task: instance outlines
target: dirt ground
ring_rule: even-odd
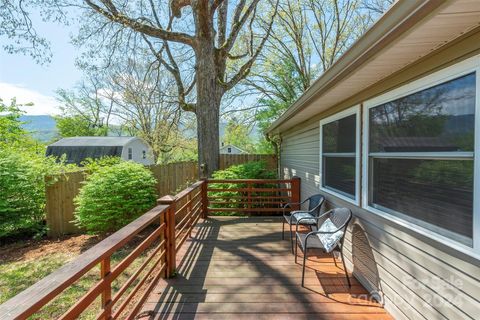
[[[88,235],[76,235],[74,236],[66,236],[61,238],[55,239],[25,240],[0,246],[0,263],[5,263],[17,261],[29,261],[54,253],[63,253],[71,257],[77,256],[84,251],[90,248],[103,239],[103,237]]]

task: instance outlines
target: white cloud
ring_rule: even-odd
[[[4,103],[9,103],[10,99],[14,97],[17,99],[17,103],[22,104],[33,102],[34,106],[25,106],[21,108],[24,111],[29,115],[55,115],[60,113],[59,106],[59,102],[55,98],[27,88],[21,85],[2,82],[0,82],[0,98],[4,100]]]

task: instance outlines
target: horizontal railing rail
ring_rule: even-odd
[[[206,218],[210,212],[230,212],[271,213],[280,212],[286,202],[300,202],[300,179],[294,178],[290,180],[273,180],[267,179],[203,180],[197,182],[173,196],[166,196],[158,199],[157,206],[88,250],[73,260],[0,306],[0,319],[25,319],[38,312],[45,306],[51,302],[98,266],[100,271],[98,278],[81,298],[58,318],[63,319],[72,319],[78,317],[98,299],[100,303],[97,319],[133,319],[138,313],[144,302],[160,278],[174,275],[176,266],[176,255],[192,232],[200,218]],[[112,255],[137,238],[137,240],[126,256],[118,262],[112,261]],[[125,275],[127,279],[122,284],[116,283],[115,290],[112,285],[136,261],[139,265],[131,274]]]
[[[148,278],[153,278],[150,283],[155,282],[166,268],[165,249],[166,242],[164,235],[168,229],[163,218],[169,207],[164,205],[159,205],[88,250],[75,259],[36,283],[0,306],[0,319],[25,319],[37,312],[45,305],[53,300],[91,270],[100,265],[100,278],[83,297],[59,318],[64,319],[70,319],[78,317],[84,310],[88,308],[97,297],[101,296],[101,311],[97,318],[118,318],[129,305],[129,314],[124,318],[133,318],[151,289],[151,285],[143,289],[141,297],[133,301],[133,297],[146,282]],[[149,247],[157,240],[158,243],[138,269],[112,297],[112,282],[142,254]],[[131,241],[137,235],[155,223],[155,229],[122,260],[112,267],[111,262],[112,255]],[[128,296],[124,297],[125,293],[138,278],[141,272],[149,266],[148,271],[130,291]],[[118,302],[122,302],[115,310],[114,307]],[[132,307],[130,302],[136,302]]]
[[[254,215],[261,214],[266,215],[270,215],[282,212],[285,204],[291,202],[299,202],[300,198],[300,178],[294,178],[292,179],[212,179],[207,180],[206,191],[207,209],[208,213],[238,213]],[[286,208],[289,212],[292,208]]]

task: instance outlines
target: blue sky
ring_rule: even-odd
[[[27,113],[32,115],[47,114],[59,114],[58,103],[55,99],[55,91],[59,88],[72,88],[81,78],[82,74],[75,66],[75,59],[77,55],[76,49],[70,42],[70,33],[75,34],[76,30],[75,26],[67,27],[54,23],[44,22],[37,17],[31,17],[39,34],[47,38],[51,43],[51,50],[53,54],[51,63],[46,65],[39,65],[29,56],[18,54],[11,55],[7,53],[0,47],[0,96],[4,101],[8,101],[13,97],[17,97],[17,102],[22,103],[34,102],[34,106],[24,108]],[[6,39],[0,38],[0,44]]]

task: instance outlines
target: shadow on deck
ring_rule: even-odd
[[[370,298],[367,292],[356,279],[352,278],[352,288],[348,287],[341,264],[335,265],[331,255],[311,255],[307,264],[305,283],[306,288],[301,287],[301,265],[294,262],[294,258],[290,252],[290,243],[286,240],[281,240],[281,221],[278,217],[260,218],[226,217],[212,217],[198,223],[191,237],[177,254],[177,278],[161,280],[147,300],[137,319],[329,319],[391,319],[384,309]]]

